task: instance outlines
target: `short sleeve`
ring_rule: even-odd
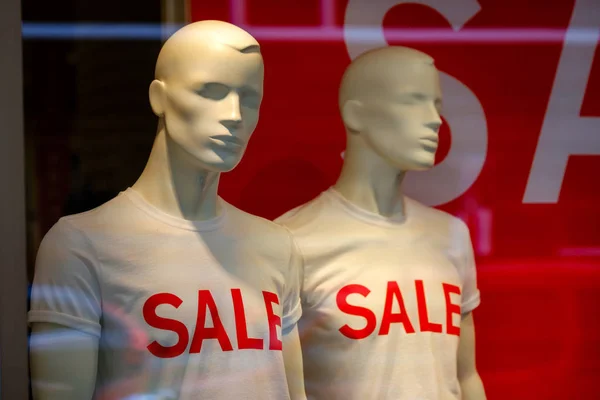
[[[460,221],[461,243],[461,263],[459,267],[462,281],[461,312],[464,315],[474,310],[480,303],[480,292],[477,285],[477,277],[476,266],[474,257],[474,253],[469,230],[466,224]]]
[[[282,331],[286,333],[292,330],[302,315],[302,310],[300,298],[301,287],[303,280],[303,258],[296,243],[290,233],[290,240],[291,244],[290,255],[287,277],[284,287],[283,314],[282,323]]]
[[[100,335],[101,300],[99,284],[93,264],[92,248],[82,232],[78,231],[69,221],[63,218],[57,222],[45,236],[38,251],[31,294],[30,310],[28,314],[28,324],[39,322],[53,323],[84,332],[99,337]]]

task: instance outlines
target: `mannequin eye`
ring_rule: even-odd
[[[400,104],[413,105],[419,104],[427,100],[425,95],[418,93],[407,93],[400,96],[399,96],[398,100]]]
[[[197,94],[208,99],[215,100],[221,100],[225,98],[228,94],[230,90],[228,86],[218,83],[205,83],[200,89],[196,91]]]
[[[418,103],[427,102],[425,101],[429,100],[428,96],[425,95],[421,93],[412,93],[409,97],[413,102]]]
[[[240,100],[242,105],[249,108],[258,108],[260,105],[261,99],[260,94],[253,90],[245,90],[240,93]]]

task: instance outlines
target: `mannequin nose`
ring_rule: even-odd
[[[431,105],[429,109],[429,118],[430,122],[425,124],[427,127],[431,129],[437,133],[442,125],[442,121],[441,116],[439,110],[435,105],[436,104],[431,104]]]
[[[426,126],[437,133],[439,133],[440,128],[442,124],[442,123],[441,119],[440,121],[431,122],[424,125]]]
[[[224,118],[220,121],[226,128],[230,130],[238,128],[242,121],[239,96],[235,93],[232,93],[224,100],[225,104],[225,113]]]

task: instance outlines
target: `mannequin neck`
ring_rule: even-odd
[[[349,138],[344,157],[344,162],[341,173],[334,187],[346,199],[362,209],[387,217],[394,215],[404,215],[404,207],[402,187],[405,172],[393,167],[363,143],[359,143],[360,137],[353,141]]]
[[[220,173],[209,171],[199,166],[197,161],[179,145],[170,139],[162,120],[159,123],[157,134],[147,165],[139,178],[132,188],[142,195],[144,199],[155,207],[168,214],[176,217],[195,221],[211,219],[218,215],[217,192]]]

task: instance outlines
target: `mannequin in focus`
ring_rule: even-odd
[[[339,95],[339,108],[348,135],[342,171],[335,185],[307,203],[287,212],[275,221],[291,230],[304,258],[304,282],[301,294],[303,311],[299,326],[303,356],[306,393],[309,399],[372,399],[484,400],[485,392],[475,364],[475,336],[472,312],[480,303],[473,252],[468,228],[461,220],[409,198],[403,194],[402,182],[407,172],[422,171],[433,168],[438,142],[442,97],[438,72],[431,57],[418,51],[402,47],[387,47],[366,52],[353,61],[343,75]]]
[[[156,138],[146,167],[135,184],[110,201],[91,211],[62,218],[45,236],[37,256],[29,322],[32,327],[31,369],[34,400],[63,400],[151,398],[156,399],[304,399],[301,354],[296,324],[301,314],[299,295],[301,264],[300,254],[288,230],[235,208],[217,195],[220,173],[232,170],[239,163],[258,121],[263,92],[264,67],[259,44],[248,32],[226,22],[202,21],[186,25],[170,37],[162,47],[149,91],[150,106],[159,119]]]

